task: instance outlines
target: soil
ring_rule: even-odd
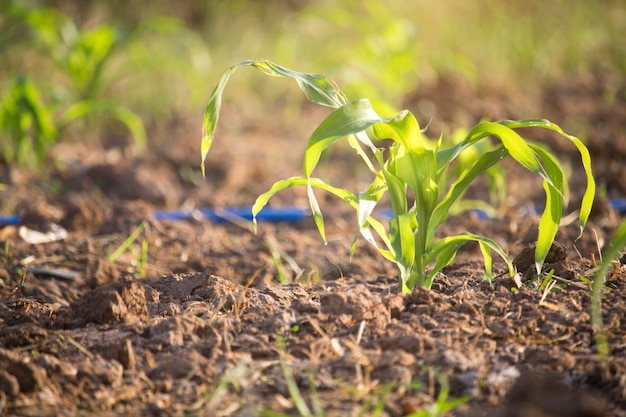
[[[626,416],[626,268],[615,263],[604,292],[602,310],[610,352],[607,363],[601,362],[590,322],[590,289],[579,276],[591,277],[599,252],[620,220],[601,197],[582,239],[573,244],[579,228],[564,224],[548,261],[560,278],[549,292],[527,273],[538,221],[537,216],[520,214],[532,201],[541,204],[541,186],[519,169],[509,169],[511,195],[499,219],[483,220],[470,213],[451,217],[439,235],[469,231],[495,238],[516,261],[522,280],[509,278],[502,263],[495,260],[496,279],[484,282],[480,248],[468,244],[435,281],[432,290],[416,289],[411,295],[400,295],[394,268],[361,240],[350,263],[354,215],[331,197],[320,197],[327,224],[328,245],[323,244],[310,217],[296,223],[261,223],[255,235],[249,221],[213,222],[202,219],[155,221],[155,210],[249,205],[277,179],[299,174],[302,155],[307,135],[324,114],[303,103],[299,121],[290,132],[252,112],[226,107],[214,149],[209,156],[206,181],[199,175],[199,116],[152,128],[153,146],[139,154],[113,140],[101,144],[63,143],[54,151],[60,162],[43,175],[0,164],[1,212],[21,214],[22,224],[0,227],[0,413],[19,416],[128,415],[183,416],[269,415],[268,410],[299,416],[292,381],[312,411],[323,410],[327,416],[372,415],[405,416],[435,404],[466,397],[468,401],[447,413],[456,416]],[[626,194],[626,81],[595,73],[525,94],[486,86],[474,87],[452,76],[423,87],[405,103],[422,120],[432,119],[429,129],[433,136],[448,126],[466,126],[483,118],[518,118],[543,115],[584,138],[591,149],[595,173],[606,197],[623,198]],[[337,148],[323,162],[319,174],[331,183],[357,187],[361,184],[349,148]],[[53,224],[65,228],[68,236],[56,242],[33,244],[24,241],[22,227],[46,233]],[[278,195],[272,204],[307,207],[306,194],[299,190]],[[142,224],[137,240],[115,261],[110,256]],[[572,201],[581,194],[580,172],[573,158]],[[564,157],[576,157],[572,149],[551,137],[547,142]],[[147,262],[142,266],[142,245],[147,251]]]

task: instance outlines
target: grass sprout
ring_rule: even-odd
[[[610,268],[614,261],[618,257],[620,252],[626,245],[626,221],[623,221],[615,231],[609,244],[602,255],[602,261],[593,277],[591,299],[591,321],[598,351],[602,365],[606,369],[608,365],[609,349],[608,340],[603,328],[602,311],[602,291]]]
[[[301,417],[320,417],[324,415],[316,399],[312,402],[316,405],[314,415],[304,399],[297,385],[292,369],[287,362],[285,339],[280,336],[277,340],[279,359],[280,364],[283,375],[284,376],[288,391],[294,405]],[[273,416],[281,415],[271,412],[267,413],[262,413],[262,415]],[[315,385],[311,383],[311,388]],[[311,397],[315,397],[314,392]]]
[[[438,379],[440,387],[439,393],[435,402],[430,406],[424,409],[409,414],[404,417],[438,417],[444,415],[449,412],[471,400],[471,396],[465,396],[454,399],[449,399],[449,394],[450,388],[447,376],[444,374],[438,374]]]
[[[492,239],[468,232],[436,239],[436,231],[447,219],[451,210],[474,181],[505,158],[510,157],[529,171],[542,179],[545,193],[545,208],[540,218],[535,260],[537,275],[541,274],[545,259],[556,235],[563,212],[563,208],[569,197],[569,189],[562,166],[556,157],[543,146],[524,139],[518,132],[526,128],[539,128],[555,132],[573,145],[579,152],[587,183],[578,214],[581,235],[589,217],[595,193],[595,182],[591,169],[591,161],[588,149],[579,139],[566,133],[557,125],[545,119],[505,120],[497,122],[483,121],[469,129],[462,140],[450,146],[426,138],[413,114],[406,109],[389,118],[380,117],[368,99],[350,101],[332,81],[320,74],[297,72],[266,60],[248,60],[228,68],[223,74],[208,101],[204,115],[201,148],[202,168],[212,144],[219,116],[222,94],[232,74],[240,67],[251,66],[270,76],[293,79],[311,102],[334,109],[311,134],[304,157],[304,175],[279,181],[258,197],[252,209],[253,215],[257,215],[275,193],[297,186],[306,187],[312,213],[322,240],[326,242],[324,219],[315,193],[316,189],[335,195],[355,209],[357,216],[357,229],[351,250],[354,254],[358,234],[377,249],[383,257],[396,264],[402,293],[410,293],[416,286],[430,288],[436,275],[446,266],[453,262],[460,247],[471,241],[478,243],[484,260],[486,278],[492,278],[493,251],[505,261],[510,275],[515,274],[512,262],[501,246]],[[341,140],[347,140],[373,176],[368,189],[355,193],[346,189],[333,186],[314,176],[314,171],[324,151]],[[384,195],[388,195],[394,213],[386,226],[373,216],[374,210]],[[476,158],[464,160],[460,157],[465,152],[480,145],[485,140],[490,146]],[[456,162],[457,172],[448,169]],[[384,141],[390,141],[390,147],[383,147]]]
[[[126,252],[137,239],[143,231],[145,227],[145,222],[141,222],[139,225],[120,246],[112,253],[107,258],[112,262],[117,261],[120,256]],[[147,251],[147,244],[146,246],[146,253]]]
[[[289,274],[287,272],[283,260],[284,260],[294,272],[295,275],[292,281],[297,281],[302,276],[304,272],[300,266],[297,263],[293,257],[292,257],[284,251],[280,249],[275,239],[268,236],[264,241],[264,246],[269,250],[272,262],[278,275],[279,283],[286,284],[290,282]]]

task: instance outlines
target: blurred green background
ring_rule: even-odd
[[[444,1],[418,1],[328,0],[306,1],[288,0],[256,1],[250,0],[204,1],[154,0],[149,2],[56,0],[4,0],[0,6],[0,91],[4,104],[0,119],[0,145],[5,162],[18,161],[16,149],[40,144],[45,154],[47,143],[64,140],[97,138],[106,135],[128,135],[129,130],[140,145],[143,141],[138,119],[148,131],[166,121],[182,117],[196,117],[200,122],[205,102],[223,70],[245,59],[265,58],[299,71],[323,73],[336,81],[351,99],[369,97],[384,114],[399,108],[408,96],[446,76],[461,77],[477,89],[487,84],[521,92],[596,71],[624,77],[626,66],[626,3],[620,0],[590,1],[586,0]],[[280,103],[284,107],[298,107],[303,100],[294,84],[268,80],[258,73],[240,71],[227,90],[225,102],[255,104],[267,108]],[[298,111],[282,116],[298,120]]]

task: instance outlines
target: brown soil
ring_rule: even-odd
[[[214,223],[204,220],[154,221],[154,210],[190,207],[248,205],[275,180],[299,173],[304,140],[293,146],[292,137],[305,137],[321,114],[304,105],[307,121],[288,137],[277,127],[251,115],[235,124],[227,108],[219,138],[209,157],[206,182],[198,173],[198,121],[180,122],[155,131],[155,146],[138,156],[105,145],[97,152],[78,143],[60,145],[56,153],[66,164],[49,172],[45,181],[22,170],[1,166],[0,181],[8,186],[0,194],[2,212],[18,212],[27,228],[44,231],[55,223],[69,230],[64,241],[29,245],[20,236],[18,225],[0,229],[0,414],[29,416],[58,415],[252,416],[270,410],[298,416],[289,382],[291,375],[310,409],[320,408],[328,416],[373,415],[402,416],[430,406],[449,389],[448,401],[469,395],[470,401],[448,413],[457,416],[626,416],[626,270],[619,264],[610,275],[603,299],[604,324],[611,348],[607,367],[601,366],[590,322],[590,290],[577,276],[590,276],[601,245],[608,239],[619,217],[600,203],[584,236],[573,248],[576,226],[563,226],[549,263],[564,280],[547,293],[531,280],[516,281],[503,274],[490,283],[483,281],[480,250],[470,244],[462,249],[454,264],[443,271],[431,290],[418,289],[406,297],[399,294],[393,266],[360,241],[353,262],[348,261],[355,216],[331,198],[322,200],[327,222],[328,245],[323,245],[310,218],[297,223],[262,223],[255,235],[249,222]],[[437,109],[430,128],[433,134],[447,125],[466,125],[483,117],[514,118],[543,115],[574,132],[583,125],[598,178],[612,199],[626,196],[626,130],[626,85],[605,76],[584,77],[525,97],[485,87],[474,89],[452,78],[424,88],[406,104],[422,119],[419,108]],[[495,238],[514,258],[521,273],[534,266],[525,259],[536,235],[537,217],[520,217],[518,209],[532,200],[541,202],[541,189],[520,170],[511,169],[511,198],[501,219],[485,221],[468,214],[451,218],[441,235],[468,230]],[[330,182],[348,183],[343,178],[355,174],[348,149],[333,150],[321,169]],[[108,257],[143,222],[145,227],[128,252],[114,262]],[[306,206],[306,195],[300,190],[279,195],[273,204]],[[141,244],[145,241],[149,252],[145,277],[140,273]],[[278,251],[288,284],[279,285]],[[572,150],[551,140],[550,144],[564,156]],[[496,262],[496,272],[504,273],[503,264]]]

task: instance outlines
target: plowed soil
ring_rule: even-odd
[[[360,240],[353,260],[348,259],[355,225],[355,215],[331,197],[319,196],[326,216],[328,244],[324,246],[311,219],[296,222],[260,223],[257,235],[248,221],[214,222],[206,219],[154,220],[155,210],[249,205],[276,180],[298,174],[308,133],[325,114],[303,103],[299,123],[289,123],[289,130],[253,112],[226,107],[214,149],[209,154],[206,180],[199,175],[199,139],[201,116],[153,128],[151,148],[136,154],[117,140],[62,144],[54,151],[60,162],[40,175],[0,164],[1,213],[19,213],[22,223],[0,228],[0,414],[21,416],[126,415],[183,416],[271,415],[270,410],[288,415],[305,415],[296,405],[299,393],[313,414],[332,416],[401,416],[464,397],[467,401],[446,414],[457,416],[626,416],[626,268],[618,261],[607,280],[602,309],[611,354],[605,367],[600,360],[590,322],[590,288],[579,276],[591,277],[602,248],[621,219],[605,200],[626,197],[626,82],[596,73],[530,93],[472,86],[451,77],[423,87],[406,104],[435,136],[450,126],[467,126],[486,116],[494,119],[544,116],[583,138],[591,149],[595,176],[603,189],[583,238],[575,243],[576,221],[563,225],[550,263],[560,278],[550,292],[539,288],[539,282],[512,280],[497,259],[494,267],[499,276],[491,282],[484,281],[480,248],[468,244],[437,279],[431,290],[419,289],[401,296],[393,267]],[[529,265],[525,258],[536,236],[538,216],[524,214],[532,204],[542,205],[541,183],[509,165],[510,195],[499,219],[485,220],[468,213],[455,216],[438,232],[440,236],[467,231],[495,238],[516,261],[522,277]],[[349,149],[339,147],[323,160],[319,176],[357,191],[364,181]],[[574,148],[558,138],[531,131],[530,136],[548,144],[564,159],[571,158],[573,212],[584,187]],[[21,226],[46,233],[54,223],[68,230],[66,239],[33,245],[22,238]],[[301,190],[280,194],[271,204],[307,207],[306,194]],[[138,236],[117,260],[110,257],[141,224]],[[472,191],[478,197],[486,195],[480,187]]]

